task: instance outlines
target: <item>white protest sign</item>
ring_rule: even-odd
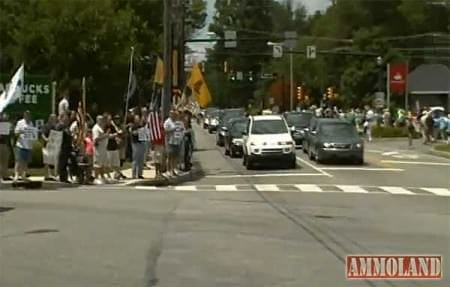
[[[0,135],[9,135],[11,131],[11,124],[8,122],[0,122]]]
[[[43,160],[44,164],[50,165],[54,165],[56,166],[58,162],[59,153],[60,153],[63,135],[64,134],[60,131],[51,130],[49,135],[47,144],[45,148],[43,150]]]
[[[23,137],[25,140],[34,141],[38,139],[38,132],[36,128],[32,127],[25,127],[23,134]]]
[[[138,140],[142,142],[148,140],[147,129],[144,127],[137,129],[138,135]]]

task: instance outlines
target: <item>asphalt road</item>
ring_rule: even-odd
[[[3,189],[0,193],[0,286],[10,287],[109,286],[191,286],[195,287],[226,286],[311,286],[315,287],[360,286],[449,286],[448,267],[450,232],[449,170],[450,162],[427,154],[422,148],[408,149],[400,141],[369,144],[366,148],[366,163],[363,168],[351,165],[318,165],[310,161],[299,151],[299,167],[293,170],[275,169],[245,170],[239,159],[230,159],[223,156],[223,150],[214,145],[212,136],[197,130],[198,151],[195,158],[202,171],[195,179],[180,186],[157,189],[146,187],[97,186],[68,189],[25,191]],[[345,279],[344,264],[345,256],[351,254],[441,254],[444,258],[444,280],[432,281],[349,281]]]

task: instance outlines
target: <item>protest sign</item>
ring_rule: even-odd
[[[43,160],[44,164],[51,165],[57,165],[62,142],[63,135],[64,134],[60,131],[51,130],[49,135],[47,144],[45,148],[43,148]]]
[[[9,135],[11,131],[11,124],[8,122],[0,122],[0,135]]]

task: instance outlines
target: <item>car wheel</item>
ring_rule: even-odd
[[[355,161],[356,164],[359,165],[363,165],[364,164],[364,160],[361,156],[361,158],[357,158]]]
[[[294,157],[293,161],[292,159],[288,166],[289,169],[295,169],[296,167],[296,160]]]
[[[308,150],[308,156],[310,160],[314,160],[315,158],[314,157],[314,153],[313,155],[312,151],[310,147]]]
[[[225,147],[225,155],[229,156],[230,154],[230,150]]]
[[[248,158],[247,157],[246,164],[246,169],[249,170],[253,169],[253,162]]]
[[[322,156],[321,156],[319,151],[317,151],[317,153],[315,155],[315,161],[318,163],[322,163],[324,160]]]
[[[242,162],[243,166],[246,166],[247,164],[247,158],[245,154],[243,156],[243,161]]]
[[[234,150],[230,148],[229,153],[230,157],[232,158],[236,157],[236,155],[234,151],[232,151]]]
[[[210,134],[214,133],[212,131],[212,129],[208,128],[208,133]]]

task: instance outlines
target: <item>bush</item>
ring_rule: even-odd
[[[391,138],[404,137],[408,137],[408,132],[406,128],[404,126],[403,128],[399,127],[392,127],[377,126],[373,127],[372,132],[373,137],[378,138]],[[415,131],[414,134],[414,138],[416,138],[421,137]]]

